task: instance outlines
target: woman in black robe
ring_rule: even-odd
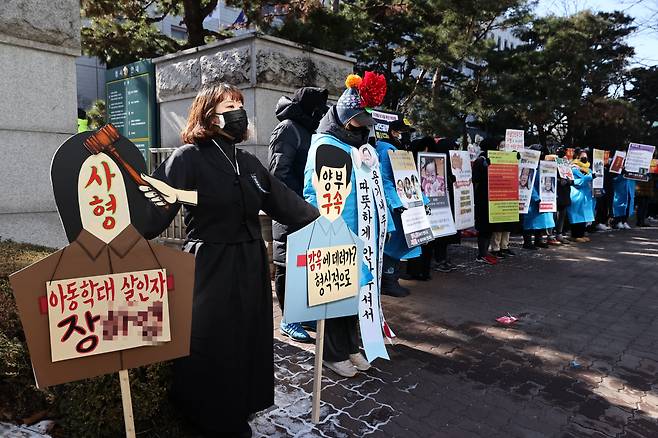
[[[166,228],[178,210],[178,201],[189,202],[184,208],[184,220],[188,235],[183,249],[195,255],[196,263],[190,356],[176,360],[174,366],[173,398],[185,416],[207,437],[252,436],[248,421],[249,416],[272,405],[274,401],[272,296],[268,256],[261,234],[259,211],[263,211],[279,222],[297,229],[313,221],[318,215],[317,210],[271,175],[255,156],[234,147],[243,140],[247,130],[247,118],[243,108],[243,96],[237,88],[223,84],[202,90],[196,98],[191,108],[187,126],[182,135],[185,145],[177,149],[155,172],[153,177],[168,184],[145,177],[154,186],[141,188],[160,211],[154,219],[150,237],[156,236]]]

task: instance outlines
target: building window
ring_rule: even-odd
[[[186,29],[182,27],[174,25],[171,25],[171,37],[178,40],[187,40],[188,36]]]
[[[501,48],[501,40],[500,35],[497,39],[497,47],[499,51]]]
[[[508,47],[508,42],[506,39],[504,42],[504,49],[507,50],[509,46]]]

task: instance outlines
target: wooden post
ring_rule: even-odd
[[[314,374],[314,378],[312,402],[312,420],[316,425],[320,420],[320,405],[321,395],[323,352],[325,319],[317,321],[315,349]]]
[[[127,438],[136,438],[132,405],[128,370],[120,370],[119,375],[123,409],[126,434]]]

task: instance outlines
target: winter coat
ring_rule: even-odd
[[[571,204],[571,195],[570,197],[572,181],[568,179],[562,178],[558,176],[557,193],[556,192],[557,200],[557,205],[558,209],[562,208],[567,207]]]
[[[645,182],[636,182],[635,196],[640,197],[653,198],[655,195],[655,181],[651,175],[649,181]]]
[[[539,190],[540,178],[536,176],[534,183],[530,202],[528,212],[523,218],[523,226],[524,230],[542,230],[555,227],[555,225],[553,213],[547,212],[539,213],[539,207],[541,199]]]
[[[475,227],[479,233],[486,233],[492,231],[488,216],[488,165],[486,152],[482,152],[478,158],[474,161],[473,166],[472,178],[474,186]]]
[[[270,173],[299,195],[302,196],[304,180],[304,170],[311,141],[311,137],[317,124],[304,109],[306,101],[314,102],[322,92],[322,89],[314,88],[304,88],[300,94],[299,99],[294,101],[287,97],[281,97],[276,108],[276,117],[280,122],[273,131],[270,138],[268,155],[269,169]],[[287,236],[292,230],[278,222],[272,221],[273,247],[273,262],[280,265],[285,265],[286,244]]]
[[[421,247],[409,248],[406,242],[400,214],[395,212],[395,209],[403,206],[396,189],[395,183],[395,179],[388,151],[397,151],[396,147],[390,143],[380,140],[375,145],[379,160],[385,199],[389,210],[389,217],[393,218],[393,228],[389,227],[390,237],[386,243],[384,249],[384,253],[388,256],[396,260],[415,258],[421,255]]]
[[[591,172],[586,174],[582,173],[578,166],[573,166],[572,170],[574,177],[573,185],[571,188],[571,204],[568,208],[568,217],[571,224],[594,222],[594,207],[592,191],[592,176]]]
[[[613,217],[624,217],[627,213],[630,217],[634,211],[634,201],[636,180],[627,179],[622,175],[617,175],[612,178],[613,186]]]

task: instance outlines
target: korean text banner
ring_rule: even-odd
[[[396,184],[396,189],[399,197],[403,205],[406,209],[401,215],[401,219],[406,242],[410,248],[421,245],[430,241],[434,238],[429,220],[425,212],[423,196],[418,173],[412,153],[408,151],[395,151],[389,150],[388,152],[390,159]]]
[[[628,179],[632,179],[640,181],[648,181],[649,177],[649,170],[651,166],[651,162],[655,148],[655,146],[634,143],[630,143],[625,159],[624,168],[627,173],[625,177]]]
[[[524,131],[522,130],[507,129],[505,137],[505,144],[504,151],[516,151],[521,152],[524,148]]]
[[[340,245],[321,248],[315,248],[308,251],[306,256],[308,269],[307,282],[309,306],[314,306],[344,299],[357,295],[359,289],[358,278],[358,263],[361,259],[356,245]]]
[[[519,151],[521,158],[519,165],[518,186],[519,184],[519,213],[526,214],[528,213],[534,183],[538,169],[541,152],[539,151],[528,149],[524,149]]]
[[[598,176],[593,180],[592,185],[593,196],[598,197],[603,196],[604,182],[604,173],[605,154],[603,150],[593,149],[593,173]]]
[[[557,199],[556,195],[557,181],[557,163],[554,161],[541,161],[539,167],[540,173],[539,177],[540,197],[539,212],[543,213],[546,212],[557,212]]]
[[[387,112],[379,110],[374,110],[370,113],[375,122],[374,128],[375,137],[378,139],[389,139],[388,130],[389,124],[394,121],[402,119],[402,115],[400,114]]]
[[[474,215],[474,192],[472,180],[472,168],[470,162],[470,155],[468,151],[456,151],[449,151],[451,168],[454,178],[453,188],[454,198],[454,217],[456,229],[460,230],[469,228],[475,226]]]
[[[46,283],[52,362],[121,350],[171,341],[166,273],[164,269],[160,269],[59,280]]]
[[[455,234],[456,230],[451,210],[447,179],[446,162],[447,158],[445,154],[433,153],[424,153],[422,152],[418,154],[418,166],[422,190],[423,194],[429,199],[429,205],[431,212],[429,219],[431,226],[434,238]]]
[[[488,172],[489,208],[489,222],[494,223],[517,222],[519,219],[519,200],[518,167],[517,152],[497,151],[489,151],[488,156],[490,163]]]

